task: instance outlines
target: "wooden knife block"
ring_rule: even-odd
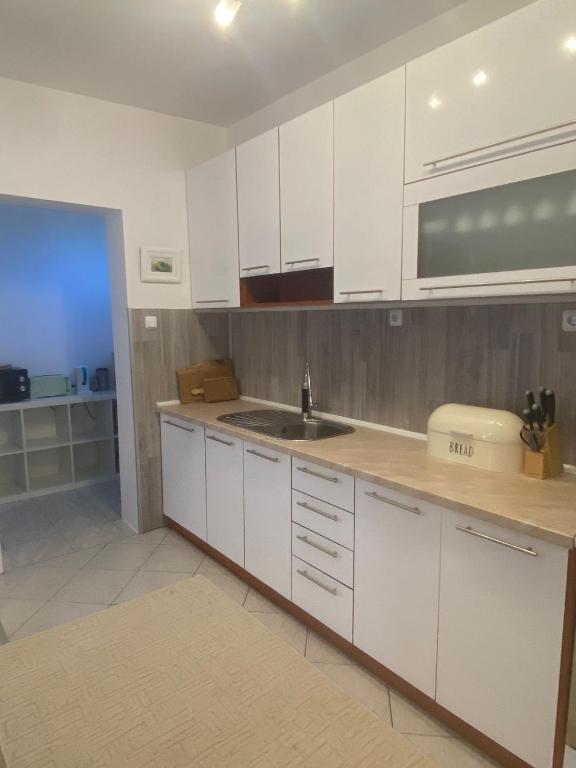
[[[539,434],[544,437],[544,444],[539,452],[532,451],[528,448],[525,449],[524,464],[524,474],[530,477],[541,479],[545,479],[557,476],[563,472],[563,466],[559,436],[557,425],[555,424]]]

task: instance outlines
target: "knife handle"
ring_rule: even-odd
[[[555,395],[553,391],[548,389],[545,393],[546,397],[547,409],[547,416],[548,426],[552,426],[555,421],[555,414],[556,404]]]
[[[526,390],[525,394],[528,406],[529,409],[533,408],[532,407],[535,403],[535,398],[533,392],[530,390]]]

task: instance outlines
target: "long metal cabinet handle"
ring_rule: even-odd
[[[274,463],[278,463],[279,462],[279,458],[275,457],[271,457],[264,454],[258,452],[252,449],[247,449],[247,453]]]
[[[166,420],[162,423],[169,425],[187,432],[195,432],[195,428],[189,428],[169,420]]]
[[[313,257],[315,258],[310,258],[294,260],[285,261],[284,264],[287,265],[293,265],[305,263],[316,262],[320,261],[321,260],[317,257]]]
[[[518,135],[496,142],[484,145],[429,161],[423,162],[423,167],[428,167],[453,160],[473,154],[497,148],[501,146],[531,138],[556,130],[576,126],[576,120],[572,120],[560,124]],[[554,141],[554,136],[550,138]]]
[[[456,525],[457,530],[477,537],[506,547],[511,549],[533,557],[538,556],[538,553],[530,547],[526,548],[519,546],[505,540],[503,540],[487,535],[475,530],[469,526],[460,526]]]
[[[227,299],[212,299],[208,300],[196,300],[195,303],[197,304],[218,303],[227,303],[231,300]]]
[[[333,595],[336,596],[338,593],[336,588],[328,587],[312,576],[305,570],[297,569],[297,573],[317,586],[328,592]]]
[[[297,470],[306,474],[328,481],[334,483],[338,483],[339,481],[338,477],[332,476],[328,476],[311,470],[305,467],[297,467]]]
[[[259,265],[250,267],[246,267],[242,268],[242,271],[252,271],[262,269],[268,269],[270,265],[266,264],[262,264],[264,265]]]
[[[421,515],[422,511],[417,507],[413,507],[409,506],[397,501],[384,497],[375,492],[365,491],[365,495],[369,497],[377,500],[381,502],[386,503],[399,508],[410,512],[414,514]]]
[[[373,288],[375,289],[358,290],[340,291],[340,295],[355,295],[375,293],[383,293],[383,288]]]
[[[338,515],[329,513],[325,511],[312,506],[305,502],[298,501],[297,505],[309,511],[311,511],[321,516],[331,520],[337,522],[339,519]]]
[[[308,537],[304,535],[297,535],[296,538],[304,543],[308,544],[310,546],[331,557],[336,558],[338,557],[338,551],[330,550],[308,539]]]
[[[512,285],[533,284],[537,283],[574,282],[576,281],[576,277],[567,277],[547,278],[536,278],[517,280],[483,283],[453,284],[430,286],[420,286],[419,291],[426,291],[450,289],[464,288],[487,287]]]
[[[212,440],[225,445],[228,446],[233,446],[234,442],[224,440],[215,436],[210,435],[206,435],[206,439]]]

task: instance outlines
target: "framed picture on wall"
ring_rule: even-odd
[[[182,279],[182,256],[181,251],[174,249],[159,247],[140,247],[140,256],[141,282],[147,282],[170,283],[181,283]]]

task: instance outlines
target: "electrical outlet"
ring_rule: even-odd
[[[562,327],[564,331],[576,331],[576,309],[574,310],[567,310],[563,311],[562,320]]]
[[[389,326],[403,326],[403,311],[400,309],[393,309],[389,311]]]
[[[157,316],[145,316],[144,321],[144,325],[146,329],[156,329],[158,324],[157,321]]]

